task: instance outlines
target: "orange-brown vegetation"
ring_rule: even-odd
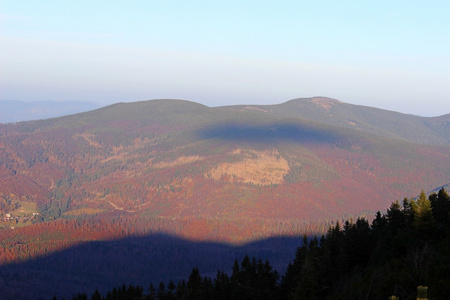
[[[314,97],[311,102],[326,110],[328,112],[335,103],[337,101],[332,99],[321,97]]]
[[[168,162],[165,161],[153,164],[153,167],[159,169],[170,167],[182,166],[183,165],[198,161],[203,159],[197,155],[194,156],[181,156],[177,158],[176,159],[176,160]]]
[[[257,185],[270,185],[283,183],[284,177],[289,171],[289,167],[288,163],[279,153],[276,149],[271,151],[269,150],[261,151],[251,150],[243,151],[241,148],[233,152],[233,154],[242,156],[241,160],[233,163],[223,163],[211,170],[206,175],[206,177],[216,180],[223,180],[231,182],[238,182],[249,183]]]
[[[350,125],[347,117],[337,126],[294,118],[303,111],[293,109],[306,103],[295,102],[288,105],[249,108],[215,109],[184,102],[157,101],[113,106],[94,112],[56,119],[0,125],[0,216],[14,210],[15,201],[32,201],[36,206],[40,216],[25,228],[18,228],[0,233],[9,236],[11,242],[3,246],[15,253],[14,236],[20,237],[21,232],[44,232],[43,228],[60,227],[59,234],[68,236],[67,241],[80,241],[76,236],[94,223],[109,229],[95,229],[99,238],[110,238],[131,233],[162,232],[197,240],[217,240],[239,243],[275,235],[293,235],[308,232],[322,232],[335,220],[363,214],[370,214],[385,207],[394,199],[414,196],[422,189],[431,189],[450,181],[450,148],[446,145],[426,145],[389,137],[372,134],[386,130],[365,129],[363,119],[352,115],[352,121],[360,126],[358,130],[341,126]],[[336,119],[339,101],[315,98],[308,102],[313,107],[309,112],[321,116],[324,109]],[[429,140],[442,142],[442,138],[436,134]],[[3,228],[15,227],[8,223]]]

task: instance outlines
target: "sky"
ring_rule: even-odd
[[[296,98],[323,96],[334,98],[347,103],[369,106],[424,116],[435,116],[450,113],[450,1],[360,1],[286,1],[204,0],[175,1],[169,0],[126,1],[76,0],[56,1],[0,0],[0,100],[38,101],[49,100],[64,101],[71,100],[90,101],[107,104],[155,99],[185,99],[211,106],[243,104],[277,104]]]

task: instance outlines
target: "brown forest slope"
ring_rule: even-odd
[[[28,221],[2,221],[3,228],[61,219],[83,222],[94,220],[109,223],[120,232],[163,232],[196,239],[240,242],[280,234],[289,235],[324,229],[327,223],[334,220],[384,209],[394,199],[416,196],[422,188],[432,189],[450,182],[449,115],[436,118],[424,118],[351,105],[327,98],[296,99],[276,106],[238,106],[211,108],[191,102],[178,100],[157,100],[115,105],[85,113],[53,119],[0,125],[0,198],[2,219],[24,201],[35,203],[40,215]]]

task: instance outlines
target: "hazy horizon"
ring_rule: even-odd
[[[184,99],[212,106],[243,104],[278,104],[292,99],[319,96],[334,98],[344,102],[423,116],[437,116],[450,113],[450,37],[447,33],[450,23],[447,17],[450,10],[450,3],[438,0],[432,3],[379,1],[375,3],[363,3],[356,1],[334,2],[271,1],[255,2],[228,1],[224,3],[166,1],[162,2],[52,1],[7,1],[1,2],[0,27],[0,99],[15,101],[87,101],[106,105],[119,102],[131,102],[155,99]]]

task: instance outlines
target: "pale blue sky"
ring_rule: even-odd
[[[238,104],[276,104],[298,97],[327,96],[349,103],[366,105],[420,115],[430,116],[450,113],[450,1],[183,1],[50,1],[0,0],[0,98],[6,100],[79,100],[106,103],[163,98],[177,98],[191,100],[211,106]]]

